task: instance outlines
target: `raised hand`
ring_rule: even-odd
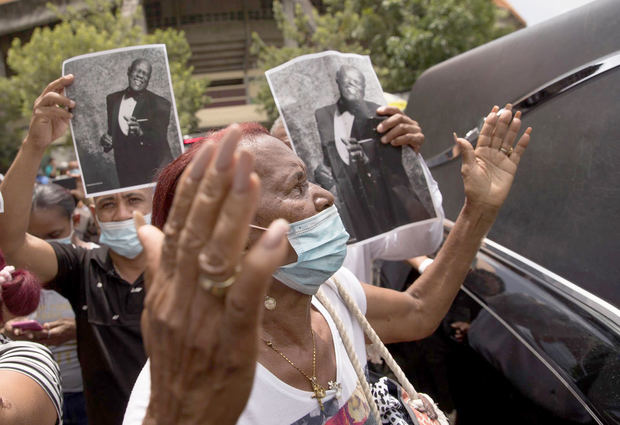
[[[33,112],[27,137],[28,142],[39,148],[45,148],[65,133],[69,125],[69,121],[73,115],[68,109],[75,107],[75,102],[67,98],[64,94],[65,87],[69,85],[73,82],[74,77],[71,74],[60,78],[50,83],[36,100],[33,108]]]
[[[151,364],[151,397],[144,424],[169,424],[200,423],[235,424],[247,401],[252,387],[258,349],[258,332],[261,321],[264,297],[273,272],[284,260],[287,253],[286,233],[289,227],[284,220],[276,220],[258,242],[244,255],[250,223],[253,218],[260,190],[259,179],[253,171],[253,156],[245,151],[235,151],[241,136],[239,128],[233,125],[217,145],[205,143],[182,175],[176,190],[173,205],[163,233],[153,226],[144,225],[137,215],[138,232],[147,256],[147,294],[142,320],[143,336]]]
[[[529,126],[514,146],[514,143],[521,127],[520,112],[516,113],[513,117],[511,104],[507,104],[499,117],[496,115],[499,109],[496,105],[486,118],[479,137],[475,150],[466,139],[454,137],[462,153],[462,164],[461,171],[464,182],[467,203],[474,206],[478,206],[495,214],[506,199],[513,181],[521,157],[529,143],[532,130]]]

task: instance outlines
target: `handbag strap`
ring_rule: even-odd
[[[354,350],[353,345],[346,331],[343,323],[339,316],[337,315],[333,306],[320,289],[316,296],[319,301],[329,313],[339,333],[345,349],[357,376],[363,391],[371,412],[371,414],[374,418],[377,425],[382,424],[380,413],[372,394],[364,372],[358,357]]]
[[[377,350],[395,376],[418,410],[426,412],[436,418],[441,425],[449,425],[448,420],[427,395],[423,395],[417,392],[400,367],[389,352],[353,299],[336,277],[332,275],[331,279],[335,285],[342,300],[361,326],[365,334]],[[357,374],[377,424],[382,424],[378,408],[370,391],[369,386],[354,349],[342,322],[335,312],[333,307],[320,289],[316,296],[332,317],[341,336],[344,346]]]
[[[365,334],[378,351],[380,355],[384,360],[397,379],[400,385],[402,386],[412,399],[420,399],[419,395],[398,364],[394,359],[355,302],[336,277],[331,277],[332,280],[336,286],[340,296],[349,310],[356,319],[362,328]]]

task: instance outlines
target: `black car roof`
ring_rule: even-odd
[[[620,216],[620,68],[615,68],[537,106],[524,116],[524,127],[534,127],[532,142],[522,161],[514,187],[491,232],[489,238],[528,258],[615,305],[620,305],[620,292],[616,289],[620,268],[620,226],[616,221]],[[462,135],[476,125],[494,104],[501,105],[518,99],[561,75],[579,68],[587,63],[620,50],[620,3],[616,0],[599,0],[549,21],[526,28],[446,61],[426,71],[412,88],[406,112],[420,123],[427,140],[421,152],[426,159],[430,158],[452,145],[452,130]],[[457,160],[431,169],[442,191],[446,216],[455,220],[464,198],[459,169],[461,162]]]

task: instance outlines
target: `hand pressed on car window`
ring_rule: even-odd
[[[463,178],[467,203],[495,212],[500,208],[509,193],[521,156],[529,143],[532,129],[528,127],[515,145],[521,125],[520,112],[516,113],[513,117],[511,104],[507,104],[498,118],[497,113],[499,109],[496,105],[486,118],[475,149],[466,139],[454,137],[461,150],[463,161],[461,171]]]

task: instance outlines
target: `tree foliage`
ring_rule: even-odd
[[[263,42],[257,34],[253,35],[253,53],[258,55],[258,66],[264,70],[274,67],[300,55],[328,50],[335,50],[370,55],[375,70],[385,90],[394,92],[407,91],[423,71],[435,64],[501,36],[516,29],[510,26],[498,25],[498,18],[503,12],[488,0],[324,0],[321,12],[314,8],[311,15],[304,13],[299,0],[275,0],[274,5],[274,16],[287,42],[285,47],[270,46]],[[277,117],[277,111],[268,87],[265,81],[256,98],[271,118]],[[291,17],[283,12],[283,2],[295,2],[295,14]]]
[[[166,44],[167,52],[180,126],[184,133],[193,131],[198,124],[194,113],[208,101],[205,94],[208,83],[206,79],[192,77],[193,68],[187,65],[191,54],[190,48],[183,32],[170,28],[146,34],[140,26],[134,24],[134,18],[121,15],[120,1],[86,0],[79,9],[69,7],[64,13],[54,9],[60,22],[53,27],[36,28],[27,44],[15,38],[8,53],[7,63],[15,74],[8,78],[0,78],[0,92],[4,98],[0,108],[0,169],[5,169],[14,156],[24,135],[25,126],[32,110],[32,104],[47,84],[60,76],[63,60],[73,56],[122,47],[146,44]]]

